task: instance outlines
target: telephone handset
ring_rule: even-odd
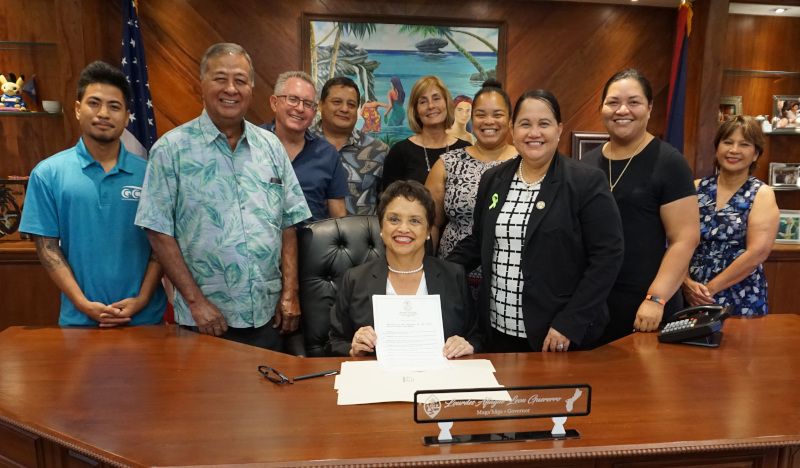
[[[721,330],[725,319],[729,317],[730,305],[724,306],[716,305],[704,305],[687,308],[675,314],[659,331],[658,338],[660,342],[671,343],[681,343],[712,347],[718,347],[723,336]]]

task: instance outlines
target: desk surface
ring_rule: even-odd
[[[455,463],[571,459],[644,454],[674,454],[745,448],[800,446],[800,392],[796,388],[800,371],[800,315],[777,315],[759,319],[729,319],[725,326],[725,338],[720,349],[660,344],[654,334],[636,334],[591,352],[510,354],[490,355],[503,385],[534,385],[588,383],[593,387],[591,415],[568,420],[567,427],[580,431],[581,439],[436,447],[423,447],[421,437],[437,433],[435,425],[413,423],[411,403],[337,407],[332,378],[320,378],[278,387],[258,375],[256,365],[268,364],[292,375],[339,367],[340,358],[301,359],[164,326],[110,330],[12,327],[0,333],[0,420],[108,462],[129,465],[166,466],[213,464],[342,464]],[[498,432],[550,429],[549,419],[454,424],[453,433]]]

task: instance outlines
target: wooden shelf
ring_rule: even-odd
[[[747,76],[755,78],[769,78],[792,77],[800,77],[800,72],[791,71],[769,70],[736,69],[725,69],[723,74],[735,76]]]
[[[62,116],[63,112],[61,111],[53,113],[49,112],[39,111],[0,111],[0,116],[8,116],[25,117],[48,116]]]
[[[25,41],[12,41],[0,40],[0,50],[16,49],[20,49],[40,47],[55,47],[58,45],[54,42]]]

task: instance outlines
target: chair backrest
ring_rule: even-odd
[[[358,215],[330,219],[309,223],[298,230],[299,295],[302,313],[301,320],[307,357],[324,356],[330,325],[330,309],[336,299],[338,281],[347,269],[384,255],[384,245],[380,237],[380,229],[377,216]]]

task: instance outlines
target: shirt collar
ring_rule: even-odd
[[[76,146],[76,152],[81,163],[81,168],[84,169],[93,164],[101,164],[95,160],[89,152],[85,145],[82,136]],[[130,155],[121,140],[120,142],[120,147],[115,168],[117,170],[129,173],[134,173],[130,165]]]
[[[221,137],[225,139],[227,145],[227,136],[219,130],[219,129],[213,122],[208,115],[206,110],[204,108],[198,120],[198,122],[204,143],[209,144],[213,143],[216,139]],[[248,129],[244,119],[242,119],[243,132],[239,140],[240,141],[247,136]]]
[[[350,146],[359,146],[362,140],[362,134],[354,127],[352,131],[343,147]],[[311,132],[320,138],[324,138],[324,132],[322,128],[321,118],[314,123],[310,129]]]
[[[323,138],[323,134],[317,134],[315,130],[313,125],[304,131],[304,138],[306,142],[310,142],[319,138]],[[276,124],[274,120],[271,122],[263,125],[262,127],[268,130],[274,134],[277,132],[275,130]]]

